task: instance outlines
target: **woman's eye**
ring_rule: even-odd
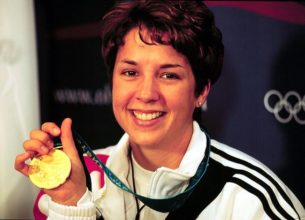
[[[130,77],[136,76],[137,74],[137,72],[135,71],[127,71],[123,72],[123,75]]]
[[[166,73],[162,74],[161,78],[162,76],[162,78],[171,79],[179,79],[180,78],[177,74],[171,73]]]

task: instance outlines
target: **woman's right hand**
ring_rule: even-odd
[[[86,181],[84,169],[80,159],[74,142],[71,128],[72,124],[72,121],[69,117],[63,120],[60,129],[56,124],[51,122],[47,122],[42,125],[40,130],[33,130],[30,134],[30,139],[23,142],[23,147],[25,152],[17,156],[15,160],[15,169],[20,172],[26,176],[29,176],[29,166],[25,161],[29,159],[38,154],[43,155],[48,154],[49,152],[54,146],[53,138],[59,136],[61,140],[63,147],[63,151],[67,154],[70,159],[71,163],[71,172],[65,183],[53,189],[43,189],[45,193],[49,195],[54,202],[65,205],[76,205],[79,200],[84,194],[86,191]]]

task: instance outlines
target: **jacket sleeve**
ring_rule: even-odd
[[[47,210],[47,203],[46,199],[44,199],[46,196],[42,190],[41,189],[37,196],[35,201],[33,209],[33,213],[35,220],[46,220],[47,218],[47,213],[43,211],[44,209]]]
[[[33,209],[33,214],[35,218],[35,220],[46,220],[50,209],[49,204],[52,204],[52,209],[57,207],[61,207],[51,201],[50,200],[49,196],[48,196],[41,190],[38,194],[35,201]],[[84,158],[87,168],[90,173],[92,185],[92,189],[93,191],[98,190],[104,185],[104,178],[103,171],[99,167],[92,159],[87,156],[84,156]],[[108,158],[108,155],[100,154],[96,154],[103,163],[107,163],[106,162]],[[54,215],[53,210],[52,212]]]

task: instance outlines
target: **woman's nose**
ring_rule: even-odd
[[[159,94],[159,90],[158,86],[157,79],[151,78],[144,78],[140,83],[139,88],[138,86],[137,99],[145,103],[154,102],[158,100],[160,96]]]

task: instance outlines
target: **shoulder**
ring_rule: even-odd
[[[219,142],[215,140],[211,140],[211,153],[210,155],[212,159],[225,166],[236,170],[243,169],[241,170],[246,170],[252,173],[254,172],[258,172],[268,174],[272,176],[274,178],[279,182],[281,182],[275,174],[266,166],[258,160],[251,156],[237,149],[224,144]]]
[[[256,199],[262,204],[262,207],[267,214],[273,218],[288,219],[300,219],[300,215],[304,216],[304,209],[298,200],[290,190],[269,168],[259,161],[252,157],[238,150],[214,140],[211,140],[211,164],[216,164],[210,168],[217,167],[228,177],[226,179],[227,183],[226,185],[227,189],[240,189],[235,191],[235,193],[232,192],[230,196],[235,198],[246,198],[239,195],[247,195]],[[247,201],[254,201],[249,199],[250,200],[244,200],[241,204],[247,204]],[[229,184],[231,187],[227,188]]]

